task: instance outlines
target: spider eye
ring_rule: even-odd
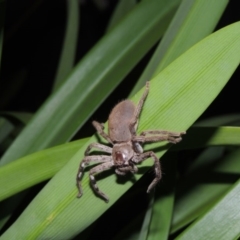
[[[133,150],[129,146],[125,144],[126,145],[121,146],[118,145],[114,146],[113,153],[112,151],[112,155],[114,162],[114,164],[117,166],[129,165],[129,161],[133,155]]]
[[[123,162],[126,156],[125,155],[125,154],[119,151],[118,150],[115,154],[115,159],[119,162]]]

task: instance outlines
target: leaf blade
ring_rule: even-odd
[[[155,76],[163,69],[188,49],[208,35],[213,31],[223,12],[228,2],[227,0],[222,0],[217,2],[217,3],[213,0],[207,2],[199,0],[185,0],[181,2],[181,3],[165,34],[164,35],[148,65],[145,69],[143,73],[132,91],[130,95],[134,93],[142,87],[147,79],[149,79],[153,76]]]
[[[48,149],[37,152],[17,160],[0,168],[0,190],[1,188],[0,197],[0,201],[38,183],[48,179],[55,175],[68,161],[76,152],[86,141],[86,139],[81,139],[71,143],[65,144]],[[15,180],[18,179],[18,181]]]
[[[77,48],[78,28],[79,28],[78,24],[80,15],[78,9],[80,5],[77,0],[66,1],[67,7],[67,20],[65,33],[62,50],[60,59],[54,83],[53,90],[55,90],[67,79],[67,75],[70,74],[71,71],[74,65],[75,55]]]
[[[228,239],[237,239],[240,235],[239,225],[240,223],[240,206],[239,208],[240,197],[239,193],[240,189],[240,180],[235,183],[227,194],[209,211],[196,222],[188,228],[177,238],[182,240],[187,239],[223,239],[221,240]],[[204,231],[201,230],[204,229]]]

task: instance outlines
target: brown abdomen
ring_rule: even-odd
[[[131,120],[133,117],[135,110],[135,105],[129,100],[125,100],[116,105],[113,109],[109,116],[108,122],[109,130],[108,128],[110,139],[111,137],[112,141],[118,142],[122,142],[129,141],[131,138],[131,134],[129,130],[129,124]]]

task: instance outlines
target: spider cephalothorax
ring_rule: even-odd
[[[149,193],[155,186],[161,178],[161,168],[159,160],[153,151],[143,152],[141,145],[142,143],[149,142],[167,141],[173,143],[177,143],[182,140],[181,136],[186,132],[175,132],[160,130],[143,131],[140,135],[136,135],[138,120],[145,100],[149,91],[149,82],[147,82],[145,91],[142,96],[137,106],[129,100],[122,101],[114,107],[108,118],[108,134],[105,133],[103,124],[93,121],[93,125],[99,134],[114,146],[110,147],[99,143],[93,143],[89,145],[85,152],[85,156],[80,164],[80,165],[77,175],[77,184],[79,191],[78,197],[82,196],[81,180],[85,167],[91,163],[100,163],[100,164],[92,168],[89,173],[90,181],[95,192],[107,202],[110,200],[108,198],[104,193],[100,191],[96,183],[94,175],[111,168],[114,167],[117,175],[124,175],[128,172],[136,173],[138,170],[136,164],[140,163],[150,157],[154,160],[155,170],[155,178],[149,186],[147,192]],[[88,156],[92,148],[95,148],[101,151],[110,154],[108,155],[94,155]]]

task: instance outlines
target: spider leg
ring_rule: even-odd
[[[145,131],[140,134],[140,136],[134,136],[132,140],[138,142],[142,143],[149,142],[167,141],[175,144],[181,141],[182,139],[182,137],[180,137],[186,133],[184,132],[174,132],[162,130],[151,130],[149,131]],[[152,134],[151,136],[146,136],[149,135]]]
[[[111,155],[112,151],[112,148],[109,147],[105,145],[98,143],[91,143],[87,148],[85,152],[85,156],[89,155],[90,152],[92,148],[95,148],[100,150],[104,152],[110,153]]]
[[[151,184],[149,186],[147,190],[147,193],[149,193],[156,185],[160,180],[162,176],[161,166],[159,160],[155,154],[154,152],[151,151],[147,152],[137,155],[131,160],[137,164],[138,163],[140,163],[150,157],[154,160],[154,163],[155,177]]]
[[[90,180],[92,187],[96,194],[103,198],[105,201],[106,202],[110,201],[109,200],[109,198],[101,191],[99,189],[96,182],[94,175],[109,169],[113,167],[114,165],[115,164],[111,161],[112,162],[106,162],[95,167],[91,169],[89,174]]]
[[[109,136],[103,131],[104,129],[104,125],[96,121],[93,121],[92,123],[95,128],[100,135],[106,140],[113,145],[113,143]]]
[[[138,123],[138,120],[143,106],[144,102],[145,101],[149,91],[149,81],[146,82],[146,87],[144,92],[137,106],[135,111],[134,116],[129,125],[130,132],[131,132],[134,137],[136,135],[136,131]]]
[[[99,163],[108,162],[112,162],[112,157],[110,156],[103,155],[100,155],[96,156],[85,156],[83,160],[81,161],[78,172],[76,178],[76,182],[79,192],[77,196],[79,198],[81,197],[83,193],[81,184],[81,180],[84,172],[85,167],[89,165],[91,163]]]
[[[187,133],[185,132],[176,132],[164,130],[146,130],[148,131],[144,131],[139,135],[144,136],[146,136],[148,134],[158,134],[167,135],[175,137],[178,137],[183,135]]]
[[[138,142],[134,142],[132,139],[133,150],[137,153],[143,153],[143,149],[141,144]],[[134,138],[136,136],[133,136],[133,140]]]

